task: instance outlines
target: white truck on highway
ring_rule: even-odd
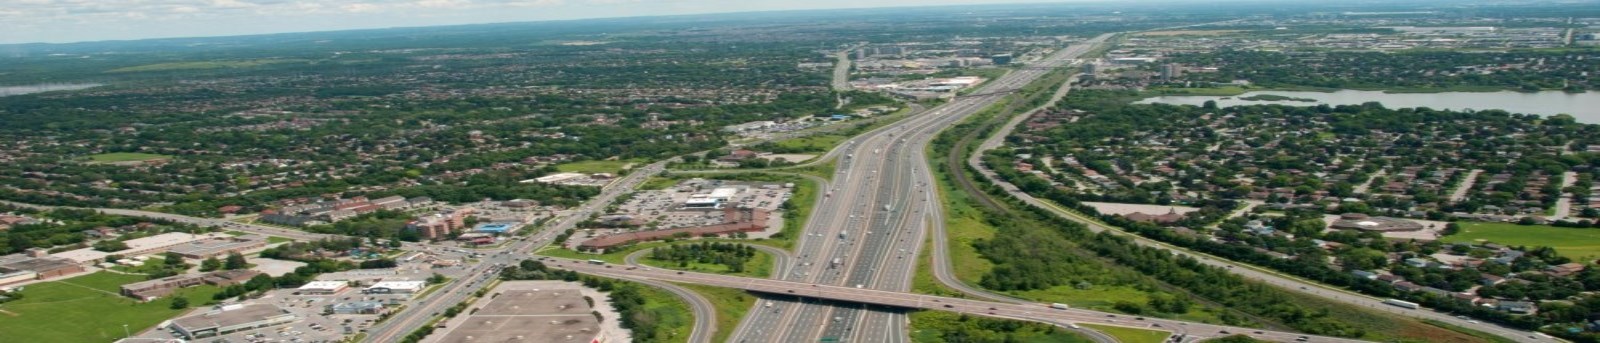
[[[848,234],[848,230],[844,230],[840,232],[838,236],[841,239],[846,239]]]
[[[1051,308],[1063,310],[1070,309],[1070,306],[1065,304],[1059,303],[1052,303],[1050,306]]]
[[[1416,303],[1394,299],[1387,299],[1383,301],[1384,304],[1411,309],[1416,309],[1420,308],[1420,305]]]
[[[842,263],[842,259],[840,258],[834,258],[831,262],[830,268],[835,268],[841,265]]]

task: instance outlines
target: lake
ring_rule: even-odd
[[[0,97],[44,92],[68,90],[78,90],[101,86],[104,84],[92,83],[86,84],[42,84],[19,86],[0,86]]]
[[[1209,100],[1215,100],[1219,106],[1227,106],[1261,104],[1277,104],[1299,106],[1311,106],[1319,104],[1340,105],[1354,105],[1372,101],[1378,102],[1389,108],[1403,108],[1422,107],[1457,110],[1474,109],[1478,110],[1497,109],[1515,113],[1539,114],[1545,116],[1564,113],[1573,115],[1580,123],[1600,124],[1600,92],[1568,93],[1557,91],[1547,91],[1527,93],[1509,91],[1491,92],[1398,93],[1385,93],[1380,91],[1341,90],[1334,92],[1287,91],[1255,91],[1232,97],[1210,96],[1161,96],[1143,99],[1136,102],[1142,104],[1155,103],[1200,105]],[[1284,100],[1280,101],[1251,101],[1238,99],[1258,95],[1273,95],[1316,100],[1315,102]]]

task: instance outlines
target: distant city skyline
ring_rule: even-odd
[[[0,33],[0,44],[29,43],[61,43],[89,41],[218,36],[489,23],[740,12],[921,6],[1083,2],[1079,0],[823,0],[798,1],[778,0],[321,0],[128,0],[108,1],[86,0],[0,0],[0,22],[6,23]]]

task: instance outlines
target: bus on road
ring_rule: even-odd
[[[591,259],[587,261],[587,262],[591,264],[598,265],[603,265],[607,262],[601,260],[595,259]]]

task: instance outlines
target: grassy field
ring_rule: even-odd
[[[116,294],[120,285],[143,280],[143,277],[101,272],[64,280],[29,285],[22,291],[23,299],[0,305],[0,331],[8,342],[109,342],[124,336],[123,325],[127,325],[129,331],[137,333],[187,311],[169,309],[171,296],[147,303],[141,303]],[[221,290],[213,286],[200,286],[180,290],[174,295],[188,298],[192,307],[201,307],[212,301],[211,296]]]
[[[825,153],[842,142],[849,138],[842,135],[826,134],[822,134],[790,139],[774,142],[777,146],[794,150],[788,150],[797,153]]]
[[[1568,228],[1540,225],[1519,225],[1510,223],[1458,222],[1461,227],[1461,233],[1442,237],[1441,241],[1450,243],[1461,242],[1473,243],[1481,240],[1505,245],[1540,246],[1552,247],[1561,255],[1578,260],[1585,260],[1600,257],[1600,229]]]
[[[253,60],[229,61],[209,61],[177,62],[161,63],[119,68],[106,71],[108,73],[146,72],[154,71],[193,70],[237,68],[247,68],[265,65],[281,63],[286,63],[305,62],[305,60],[293,59],[251,59]]]
[[[932,268],[933,258],[931,252],[924,248],[917,257],[916,272],[913,277],[912,284],[912,292],[916,293],[963,298],[967,297],[962,292],[949,288],[938,281],[932,272]],[[924,246],[932,245],[932,238],[930,234],[929,237],[923,242]]]
[[[1096,330],[1116,338],[1119,342],[1126,343],[1162,343],[1171,333],[1169,332],[1130,328],[1117,326],[1113,326],[1090,324],[1080,324],[1082,326]]]
[[[687,342],[692,332],[694,320],[691,309],[684,301],[668,291],[640,284],[640,292],[645,299],[645,310],[658,320],[659,325],[656,336],[665,338],[663,342]]]
[[[157,154],[137,153],[102,153],[88,156],[89,160],[96,163],[105,163],[128,162],[146,161],[164,159],[170,158],[170,156]]]
[[[969,317],[954,313],[938,311],[914,311],[909,314],[911,325],[911,338],[914,343],[998,342],[1061,343],[1087,343],[1092,341],[1073,332],[1053,327],[1042,330],[1035,329],[1013,330],[1003,333],[985,330],[971,330],[976,329],[1003,327],[1012,327],[1011,323],[1021,323],[1016,321],[977,317]],[[959,336],[949,337],[947,332],[964,328],[965,332],[976,337]],[[1012,322],[1002,325],[994,324]]]
[[[677,284],[680,286],[700,294],[712,303],[716,314],[716,327],[711,342],[726,342],[742,318],[755,304],[758,298],[742,290],[691,284]]]
[[[680,267],[677,263],[661,260],[652,259],[647,255],[639,259],[640,264],[659,268],[741,276],[763,278],[769,277],[774,267],[772,256],[764,252],[757,251],[753,258],[746,262],[744,271],[736,273],[730,272],[728,267],[724,265],[711,263],[690,263],[685,267]]]
[[[1434,320],[1423,320],[1424,323],[1440,327],[1445,329],[1463,333],[1482,339],[1485,341],[1495,343],[1514,343],[1516,341],[1492,334],[1451,324]]]
[[[938,195],[945,208],[945,228],[950,261],[962,261],[958,263],[953,263],[953,271],[957,279],[971,285],[976,285],[993,267],[993,263],[983,257],[972,244],[976,240],[993,238],[998,229],[984,222],[982,218],[983,213],[971,205],[973,201],[968,194],[955,189],[950,183],[945,181],[949,175],[941,169],[935,167]],[[919,269],[919,273],[931,273],[931,269]]]
[[[591,173],[611,173],[616,174],[625,168],[631,165],[638,165],[644,162],[632,160],[591,160],[566,163],[556,165],[556,169],[562,172]]]
[[[673,178],[662,177],[656,176],[652,176],[639,186],[639,190],[663,190],[671,187],[677,184],[680,180]]]

